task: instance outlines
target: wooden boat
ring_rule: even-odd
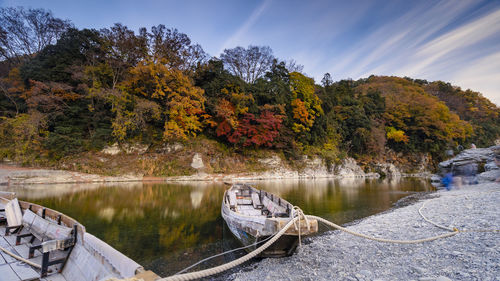
[[[246,246],[254,244],[265,239],[281,230],[294,216],[294,212],[293,205],[277,196],[268,192],[257,189],[247,184],[234,184],[225,192],[221,210],[222,216],[233,235]],[[259,255],[262,257],[280,257],[292,255],[298,244],[299,229],[292,226],[274,243]],[[316,233],[318,229],[318,224],[316,220],[301,220],[300,226],[300,233],[302,236]],[[252,251],[263,244],[260,244],[247,248],[247,251]]]
[[[123,279],[151,281],[159,278],[155,273],[146,270],[138,264],[98,238],[86,232],[85,227],[70,217],[51,209],[32,203],[17,200],[12,193],[0,192],[0,248],[0,280],[85,281],[96,280]],[[25,260],[21,261],[11,256],[7,251]]]

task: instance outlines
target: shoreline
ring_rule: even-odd
[[[158,177],[149,176],[133,175],[107,176],[63,170],[56,170],[20,167],[12,165],[0,164],[0,186],[44,184],[92,183],[134,182],[180,182],[195,181],[210,182],[276,180],[325,179],[366,178],[373,179],[380,178],[380,175],[376,173],[348,173],[340,174],[326,173],[302,172],[287,170],[271,170],[258,173],[236,174],[210,174],[202,173],[186,176]],[[406,174],[404,173],[393,177],[407,177],[430,178],[433,174],[425,172],[425,173]]]
[[[449,238],[413,245],[390,244],[371,241],[338,231],[330,231],[322,235],[309,238],[307,244],[291,257],[279,259],[267,259],[243,266],[223,277],[229,280],[411,280],[496,280],[500,274],[500,232],[463,232]],[[423,212],[427,218],[446,226],[456,227],[460,230],[485,229],[500,229],[500,215],[496,207],[500,202],[500,196],[491,196],[500,192],[500,183],[487,182],[476,185],[470,185],[449,191],[440,190],[434,193],[437,197],[421,198],[407,206],[393,208],[388,211],[365,218],[346,227],[349,229],[372,236],[403,240],[424,238],[447,232],[423,220],[417,210],[426,202]]]

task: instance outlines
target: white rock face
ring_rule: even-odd
[[[463,151],[455,157],[443,162],[439,163],[439,167],[442,169],[450,169],[453,167],[458,167],[466,165],[473,163],[483,163],[492,161],[495,154],[498,154],[498,151],[500,151],[500,146],[491,146],[493,147],[486,148],[468,149]]]
[[[401,176],[401,172],[399,170],[394,164],[390,163],[382,163],[377,165],[377,171],[384,174],[388,177],[399,177]]]
[[[115,143],[111,146],[106,146],[101,152],[105,154],[111,155],[115,155],[121,152],[121,150],[118,144],[119,143]]]
[[[196,153],[193,157],[191,165],[191,167],[198,170],[199,169],[201,169],[205,167],[201,156],[199,153]]]
[[[319,178],[330,177],[334,176],[334,174],[329,172],[327,167],[323,164],[323,160],[320,158],[314,158],[310,160],[309,159],[305,159],[306,167],[300,174],[301,177],[312,178]]]
[[[365,176],[365,174],[363,170],[359,167],[354,159],[349,157],[343,160],[341,165],[336,167],[335,170],[335,174],[342,177],[361,177]]]
[[[265,165],[272,167],[279,167],[277,166],[281,165],[281,158],[276,155],[272,155],[274,156],[268,158],[260,159],[257,161]]]

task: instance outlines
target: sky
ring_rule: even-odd
[[[500,0],[412,1],[397,0],[367,1],[362,0],[344,1],[320,0],[249,0],[201,1],[99,0],[74,1],[68,0],[0,0],[0,7],[19,6],[50,9],[56,17],[71,20],[76,27],[101,29],[119,22],[134,30],[161,24],[175,28],[189,36],[193,42],[198,43],[212,56],[219,56],[224,49],[250,45],[271,46],[275,56],[282,59],[293,59],[304,66],[304,72],[319,83],[326,72],[330,73],[335,81],[348,78],[356,79],[376,75],[407,76],[431,81],[442,80],[463,88],[478,91],[495,103],[500,106]]]

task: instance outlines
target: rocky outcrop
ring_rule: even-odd
[[[500,170],[498,166],[495,162],[495,157],[500,158],[500,145],[496,145],[488,148],[484,148],[468,149],[463,151],[455,157],[443,162],[439,163],[439,167],[442,174],[452,173],[455,176],[467,176],[479,174],[478,179],[487,181],[494,180],[500,177]]]
[[[134,144],[122,144],[121,147],[118,143],[114,143],[114,144],[110,146],[106,146],[101,152],[108,155],[116,155],[122,152],[124,152],[128,154],[134,153],[143,154],[148,150],[149,146],[147,145],[138,143]]]
[[[394,164],[390,163],[380,163],[375,165],[375,171],[382,176],[389,177],[401,177],[402,175],[402,173],[400,171]]]
[[[185,147],[180,143],[176,142],[172,143],[167,143],[160,147],[155,150],[158,153],[173,153],[181,150]]]
[[[334,172],[335,170],[335,174],[341,177],[364,177],[365,175],[364,171],[362,170],[360,166],[357,165],[356,161],[352,158],[345,158],[347,159],[343,159],[341,165],[335,167]]]
[[[119,143],[114,143],[113,145],[104,147],[104,148],[101,152],[108,155],[116,155],[121,152],[121,150],[118,144]]]

